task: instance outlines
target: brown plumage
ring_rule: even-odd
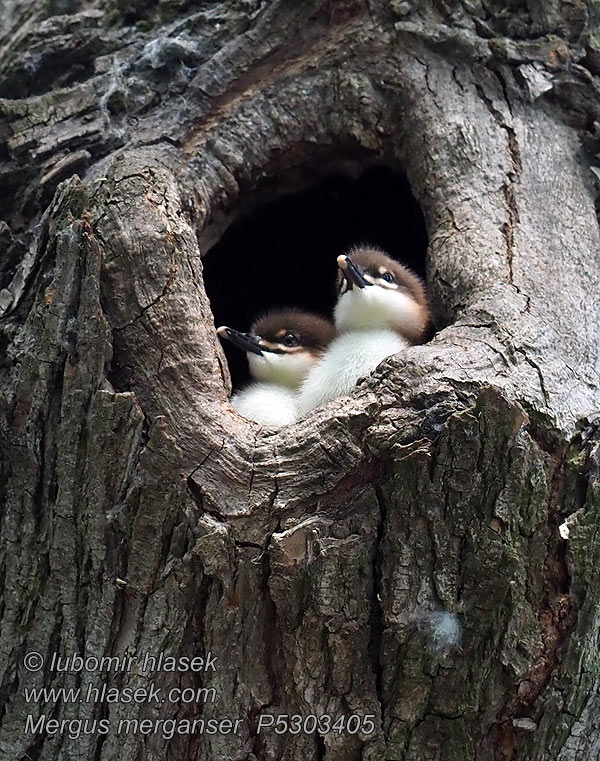
[[[250,333],[263,339],[260,344],[274,347],[281,346],[287,334],[294,335],[298,342],[297,350],[307,349],[318,354],[326,348],[336,335],[336,329],[329,321],[316,315],[292,308],[272,309],[255,320],[251,326]]]
[[[431,315],[431,308],[426,287],[421,278],[404,265],[393,259],[380,249],[373,246],[360,245],[352,248],[347,255],[350,260],[361,269],[368,281],[394,289],[406,291],[420,308],[413,324],[406,324],[402,326],[402,333],[413,343],[418,343],[424,340],[430,327]],[[337,290],[339,294],[352,285],[345,278],[343,272],[339,269],[337,280]],[[390,273],[394,279],[394,283],[386,283],[381,281],[385,273]]]

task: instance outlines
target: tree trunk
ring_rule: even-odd
[[[600,266],[593,167],[599,144],[600,3],[515,2],[509,12],[496,2],[341,0],[336,2],[116,0],[104,12],[87,0],[22,0],[4,4],[0,77],[3,180],[0,277],[2,426],[1,461],[1,758],[34,760],[381,761],[570,761],[600,759],[598,464]],[[268,431],[235,415],[228,403],[231,384],[204,287],[202,256],[241,211],[330,175],[342,162],[356,170],[376,162],[404,170],[427,221],[428,278],[443,327],[431,342],[390,358],[353,393],[283,431]],[[34,695],[32,688],[56,687],[55,694]]]

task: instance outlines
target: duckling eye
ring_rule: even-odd
[[[395,279],[392,273],[388,272],[386,272],[382,275],[382,279],[389,283],[394,283]]]
[[[282,343],[287,347],[293,347],[297,346],[299,342],[297,337],[293,333],[289,333],[284,336]]]

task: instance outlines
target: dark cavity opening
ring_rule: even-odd
[[[336,258],[358,243],[376,245],[424,277],[427,240],[424,218],[404,175],[387,167],[375,166],[354,177],[337,174],[307,189],[277,200],[235,220],[204,258],[204,278],[216,325],[226,325],[245,332],[257,316],[272,307],[294,306],[331,317],[335,301]],[[224,341],[224,346],[234,386],[238,389],[250,379],[244,354]]]

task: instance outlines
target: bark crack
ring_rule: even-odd
[[[502,188],[507,215],[507,219],[502,228],[505,244],[505,252],[508,269],[508,282],[514,286],[513,260],[514,256],[514,231],[519,221],[519,214],[515,188],[521,180],[522,174],[522,164],[518,142],[514,128],[507,123],[503,115],[495,106],[481,84],[475,84],[476,90],[495,122],[506,134],[508,151],[511,167],[507,173]],[[510,112],[510,102],[503,87],[503,96]]]
[[[383,583],[382,567],[384,554],[383,549],[385,534],[387,512],[383,492],[379,486],[375,486],[374,490],[377,502],[379,514],[373,560],[373,598],[372,603],[370,648],[372,667],[375,680],[375,689],[376,697],[380,707],[381,730],[384,734],[385,710],[385,701],[383,685],[383,667],[381,663],[381,651],[385,621],[382,603]]]
[[[515,347],[515,351],[523,356],[524,360],[535,370],[538,376],[539,380],[540,388],[546,407],[550,408],[551,407],[547,391],[545,385],[542,371],[537,363],[528,356],[526,351],[521,348]]]
[[[112,328],[116,332],[120,332],[131,326],[140,320],[141,320],[145,313],[153,307],[170,291],[178,271],[178,267],[175,267],[170,270],[168,278],[162,290],[162,292],[147,305],[143,307],[140,313],[134,318],[124,325]]]
[[[430,84],[429,79],[429,68],[427,64],[416,56],[415,55],[415,59],[424,69],[425,84],[427,89],[430,93],[432,97],[432,100],[435,104],[438,110],[443,110],[442,109],[437,100],[436,95],[437,94]]]

